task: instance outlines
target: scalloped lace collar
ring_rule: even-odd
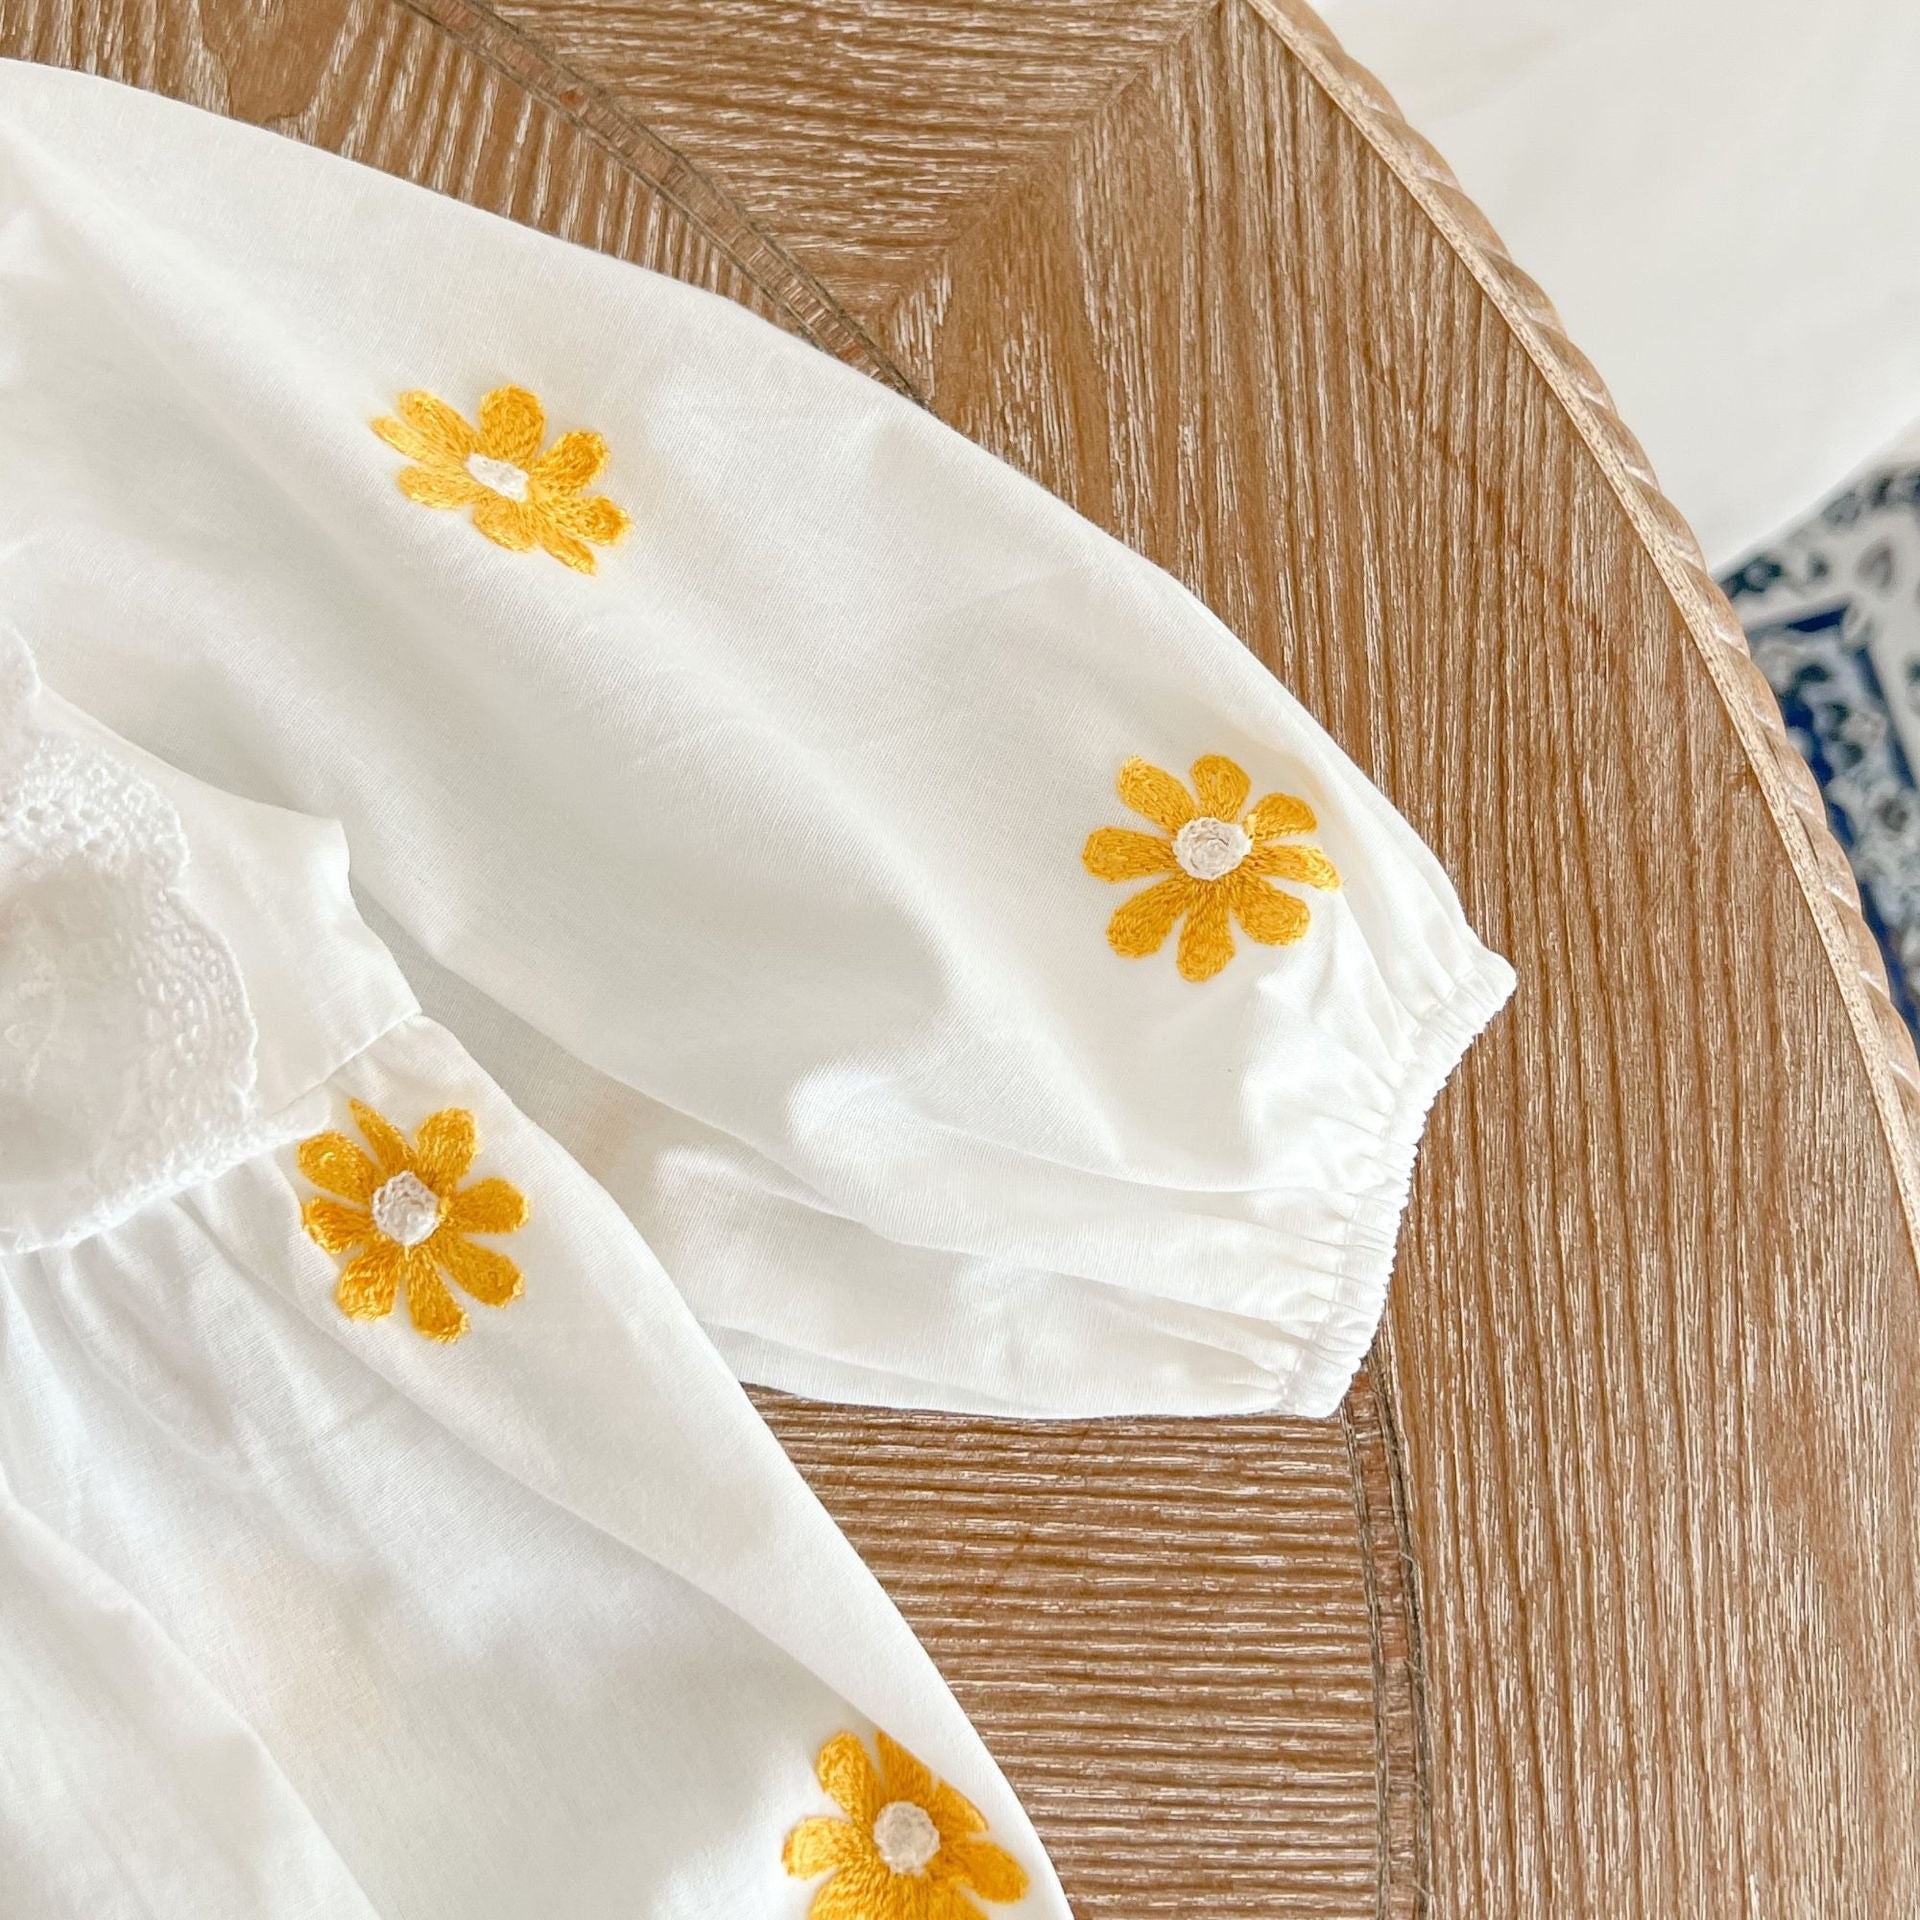
[[[0,1252],[70,1243],[114,1223],[156,1195],[196,1184],[300,1131],[306,1099],[339,1065],[416,1008],[402,974],[352,908],[339,826],[239,799],[180,774],[102,729],[41,687],[25,644],[0,627]]]

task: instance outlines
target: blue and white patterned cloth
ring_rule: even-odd
[[[1747,632],[1752,654],[1780,701],[1789,731],[1822,787],[1832,830],[1847,853],[1859,885],[1865,916],[1883,951],[1895,1003],[1920,1040],[1920,793],[1913,770],[1920,762],[1920,463],[1882,465],[1842,489],[1786,535],[1757,551],[1720,580]]]

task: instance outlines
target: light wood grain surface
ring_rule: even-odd
[[[1916,1076],[1835,847],[1692,544],[1548,307],[1387,102],[1291,0],[290,0],[4,0],[0,52],[99,71],[280,129],[557,233],[720,290],[916,397],[1187,580],[1307,703],[1439,851],[1477,924],[1520,968],[1520,994],[1435,1109],[1381,1343],[1339,1421],[1009,1426],[766,1402],[769,1419],[926,1639],[1029,1803],[1082,1916],[1901,1915],[1920,1911],[1920,1295],[1914,1250]]]

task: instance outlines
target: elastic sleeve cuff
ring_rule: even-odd
[[[1420,1024],[1380,1138],[1376,1178],[1358,1195],[1335,1282],[1316,1327],[1302,1344],[1294,1370],[1281,1381],[1276,1405],[1287,1413],[1321,1418],[1336,1412],[1375,1335],[1384,1307],[1401,1222],[1409,1199],[1417,1151],[1434,1100],[1476,1037],[1512,995],[1517,977],[1506,961],[1483,947],[1472,966]]]

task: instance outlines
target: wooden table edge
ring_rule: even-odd
[[[1752,660],[1740,621],[1717,585],[1685,517],[1662,492],[1644,450],[1620,417],[1599,374],[1573,344],[1549,298],[1518,264],[1436,150],[1411,127],[1379,80],[1347,54],[1325,22],[1300,0],[1244,0],[1371,147],[1454,250],[1546,380],[1604,475],[1669,592],[1724,707],[1765,801],[1835,977],[1872,1086],[1916,1259],[1920,1259],[1920,1064],[1912,1035],[1893,1003],[1881,951],[1864,918],[1852,869],[1829,827],[1823,795],[1790,736],[1773,690]]]

